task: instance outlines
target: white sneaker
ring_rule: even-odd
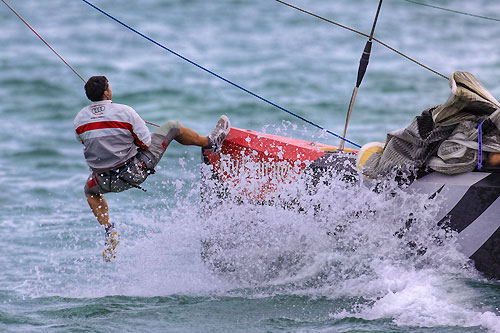
[[[111,228],[106,231],[106,236],[104,250],[102,254],[103,258],[105,262],[109,262],[116,258],[116,248],[120,241],[121,236],[115,228],[113,223]]]
[[[213,152],[218,153],[221,149],[223,143],[229,132],[231,127],[229,119],[226,115],[222,115],[219,119],[214,129],[208,136],[208,137],[212,144],[212,148]]]

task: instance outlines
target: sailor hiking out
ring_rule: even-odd
[[[120,192],[133,187],[141,189],[141,185],[154,170],[171,141],[175,140],[184,145],[192,145],[216,152],[220,150],[223,142],[230,130],[229,120],[225,115],[221,116],[214,130],[207,136],[202,136],[193,130],[183,126],[177,121],[169,121],[162,125],[151,135],[144,121],[133,108],[125,105],[113,103],[111,86],[105,76],[93,76],[85,83],[85,91],[88,98],[92,103],[81,110],[75,118],[74,125],[77,138],[84,146],[84,155],[91,172],[85,184],[84,189],[89,206],[99,222],[105,229],[105,248],[103,252],[104,261],[109,261],[116,257],[115,249],[120,240],[120,236],[114,224],[110,222],[107,203],[102,194],[113,192]]]

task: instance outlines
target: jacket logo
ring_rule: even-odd
[[[95,106],[91,108],[91,112],[95,115],[102,114],[104,112],[105,108],[104,106]]]

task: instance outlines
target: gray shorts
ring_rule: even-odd
[[[85,184],[84,190],[86,194],[102,194],[112,192],[120,192],[134,187],[139,188],[149,175],[155,172],[154,169],[160,160],[171,141],[179,136],[180,132],[180,123],[177,121],[169,121],[161,126],[151,137],[151,144],[148,150],[139,149],[137,154],[123,165],[103,172],[92,172],[87,180]]]

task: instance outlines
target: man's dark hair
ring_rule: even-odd
[[[108,81],[106,77],[104,76],[92,76],[86,83],[84,87],[85,89],[86,95],[90,101],[98,101],[102,100],[104,92],[105,92],[108,87]]]

